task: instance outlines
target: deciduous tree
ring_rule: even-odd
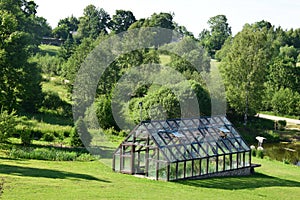
[[[220,50],[222,46],[228,37],[231,36],[231,28],[228,23],[227,21],[227,17],[224,15],[219,15],[212,17],[208,20],[208,24],[210,28],[210,31],[205,29],[200,33],[199,38],[199,39],[201,43],[207,50],[211,56],[215,56],[216,51]]]
[[[269,58],[268,54],[270,50],[268,40],[268,31],[266,28],[258,29],[253,26],[246,24],[241,32],[238,33],[234,38],[231,46],[226,56],[222,61],[221,65],[221,69],[226,87],[227,99],[231,107],[241,114],[244,114],[245,118],[245,125],[247,122],[247,116],[251,113],[255,113],[260,108],[264,89],[263,85],[266,79],[266,75],[269,62]]]
[[[111,23],[111,30],[115,32],[117,34],[121,32],[126,31],[130,26],[132,24],[137,21],[135,17],[131,11],[120,10],[116,10],[116,14],[114,15],[113,15]]]
[[[79,39],[91,37],[91,38],[96,39],[100,34],[101,33],[107,34],[108,32],[109,27],[111,18],[110,17],[108,13],[102,8],[97,8],[93,5],[88,5],[84,10],[84,14],[83,16],[79,18],[78,33],[78,37]]]

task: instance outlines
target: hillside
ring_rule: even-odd
[[[253,158],[253,162],[262,164],[262,167],[257,169],[257,174],[247,177],[236,177],[216,178],[201,180],[170,182],[155,181],[112,172],[111,168],[98,161],[88,162],[61,162],[29,160],[14,160],[1,157],[0,160],[0,177],[4,177],[4,191],[2,195],[2,200],[11,199],[72,199],[268,199],[277,200],[287,199],[291,200],[296,199],[300,196],[300,177],[299,168],[291,165],[286,165],[276,161],[270,161]]]

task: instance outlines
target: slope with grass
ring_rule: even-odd
[[[194,180],[175,182],[160,182],[112,172],[111,168],[98,161],[88,162],[59,162],[28,160],[17,160],[2,158],[0,160],[0,177],[4,177],[4,191],[2,195],[2,199],[91,199],[270,199],[275,200],[290,199],[288,200],[297,199],[300,195],[300,168],[274,161],[262,160],[254,158],[254,162],[263,164],[261,168],[257,169],[258,173],[252,176],[246,177],[234,177],[216,178],[200,180]]]

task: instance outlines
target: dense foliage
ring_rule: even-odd
[[[3,108],[12,111],[13,109],[22,110],[29,112],[35,112],[37,109],[42,99],[40,81],[41,83],[41,77],[40,72],[36,65],[28,61],[29,58],[35,50],[37,46],[40,42],[41,36],[48,34],[48,27],[44,19],[36,16],[36,6],[33,1],[28,2],[24,0],[19,0],[15,1],[9,0],[0,2],[0,21],[1,25],[0,34],[0,57],[1,55],[0,64],[0,84],[1,96],[0,103]]]
[[[158,27],[176,31],[181,34],[181,41],[173,43],[171,34],[166,34],[162,37],[154,37],[160,34],[159,30],[149,33],[149,48],[131,51],[118,56],[103,73],[97,85],[95,99],[85,109],[86,118],[78,120],[72,130],[57,132],[52,130],[42,131],[33,128],[25,129],[18,127],[18,135],[24,144],[30,144],[33,137],[48,141],[54,141],[70,137],[70,144],[74,146],[83,146],[79,136],[84,137],[87,143],[92,142],[90,136],[79,135],[83,132],[87,132],[88,128],[97,128],[98,123],[103,129],[118,131],[123,128],[118,126],[116,118],[122,119],[129,128],[143,119],[154,119],[177,118],[182,116],[191,117],[196,113],[191,109],[182,111],[182,104],[189,104],[190,99],[197,98],[201,115],[211,115],[211,99],[206,82],[210,77],[215,76],[210,64],[212,58],[216,58],[225,84],[229,113],[245,119],[245,125],[248,118],[260,111],[272,111],[279,114],[299,116],[300,112],[300,53],[300,29],[284,30],[280,27],[275,27],[269,22],[263,20],[252,24],[246,24],[240,32],[233,36],[226,15],[213,16],[208,20],[209,30],[203,30],[197,38],[183,26],[173,20],[174,15],[169,13],[153,13],[149,18],[137,19],[130,10],[118,10],[111,16],[103,9],[89,4],[83,11],[83,15],[78,18],[71,16],[61,19],[56,27],[52,30],[45,19],[36,15],[37,6],[33,1],[23,0],[0,0],[0,104],[1,108],[0,131],[0,141],[4,141],[15,132],[16,114],[39,115],[45,114],[71,121],[72,112],[70,94],[79,69],[93,49],[106,39],[121,33],[126,38],[131,36],[123,32],[149,27]],[[44,42],[43,37],[62,42],[57,51],[42,50],[40,44]],[[68,89],[69,92],[48,90],[45,86],[54,79],[60,80],[53,84]],[[152,69],[153,74],[142,74],[134,71],[139,65]],[[134,75],[132,84],[121,83],[120,79],[130,72]],[[127,101],[114,98],[119,88],[125,89]],[[104,48],[105,54],[110,54],[110,45]],[[220,82],[216,81],[210,86],[217,89]],[[119,109],[114,117],[112,106]],[[155,77],[167,83],[155,82]],[[158,64],[167,66],[158,70]],[[126,43],[119,48],[126,49]],[[149,78],[154,80],[150,81],[141,81]],[[145,33],[140,29],[140,36]],[[65,122],[55,122],[61,125]]]

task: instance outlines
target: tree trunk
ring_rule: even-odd
[[[246,100],[245,98],[246,103],[244,117],[244,126],[247,126],[248,115],[249,103],[249,88],[250,82],[248,81],[246,88]]]

